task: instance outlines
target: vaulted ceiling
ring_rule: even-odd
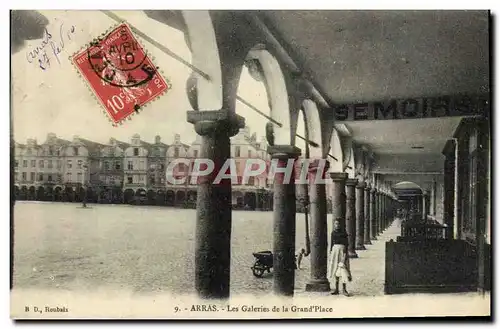
[[[263,11],[258,14],[298,64],[306,77],[316,86],[330,105],[447,95],[488,93],[490,89],[489,72],[489,12],[485,11]],[[461,119],[461,117],[444,118],[376,121],[354,121],[335,124],[339,131],[371,149],[376,156],[377,171],[382,173],[443,172],[443,159],[441,152],[447,140],[451,138]]]
[[[354,11],[324,10],[322,11],[263,11],[259,13],[264,19],[266,23],[286,46],[287,50],[303,70],[319,88],[330,103],[348,103],[410,97],[427,97],[463,93],[483,93],[489,91],[489,11]]]

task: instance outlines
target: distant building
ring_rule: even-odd
[[[158,134],[153,143],[142,141],[139,134],[134,134],[128,143],[111,138],[107,144],[101,144],[75,135],[71,141],[58,138],[51,132],[44,143],[40,145],[33,139],[29,139],[26,144],[15,143],[15,155],[14,174],[16,198],[24,200],[37,200],[79,202],[85,197],[89,202],[110,203],[133,203],[195,207],[197,196],[197,182],[191,182],[190,176],[194,160],[200,157],[201,137],[197,136],[196,140],[191,144],[182,143],[180,134],[175,134],[172,145],[164,144]],[[262,209],[269,209],[272,202],[271,198],[270,183],[267,178],[267,171],[243,184],[242,179],[247,159],[257,158],[269,161],[269,156],[266,151],[267,142],[263,139],[258,141],[255,133],[251,135],[249,128],[245,128],[232,138],[231,155],[236,161],[235,183],[233,187],[233,206],[237,208]],[[168,183],[166,175],[168,166],[174,159],[187,159],[187,163],[175,166],[174,174],[175,178],[187,178],[182,185]]]

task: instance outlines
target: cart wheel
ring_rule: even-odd
[[[252,267],[253,275],[256,277],[260,278],[262,277],[264,273],[264,269],[256,267]]]
[[[263,276],[265,269],[265,267],[258,261],[257,260],[254,264],[253,268],[252,266],[252,271],[254,276],[260,278]]]

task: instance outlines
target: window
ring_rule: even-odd
[[[150,176],[150,184],[155,184],[155,177],[154,176]]]
[[[121,163],[118,161],[116,161],[115,164],[115,169],[117,170],[121,170]]]
[[[108,156],[112,157],[113,155],[114,157],[114,150],[115,152],[114,148],[109,148],[108,151]]]
[[[163,184],[165,183],[165,179],[164,178],[160,178],[160,183]]]
[[[49,174],[47,180],[49,181],[47,182],[52,182],[52,175]]]
[[[174,149],[174,157],[177,158],[179,157],[179,149],[180,148],[176,147]]]
[[[29,147],[26,151],[27,156],[28,155],[31,155],[32,153],[32,151]]]
[[[31,167],[34,168],[36,167],[36,160],[31,160]]]
[[[16,181],[18,181],[18,172],[15,172],[14,175],[15,176],[14,179]]]
[[[248,158],[252,158],[252,151],[250,150],[248,150]]]
[[[51,145],[48,150],[49,155],[52,156],[53,154],[53,149]]]
[[[128,170],[133,170],[133,162],[132,161],[128,161],[128,168],[127,166]]]
[[[23,167],[26,168],[28,167],[28,161],[27,160],[23,160]],[[35,161],[34,159],[33,161]]]
[[[78,174],[77,172],[77,182],[83,182],[82,175],[83,174],[79,172]]]
[[[139,166],[139,170],[145,170],[146,168],[144,162],[145,161],[140,161]]]
[[[73,152],[75,156],[78,156],[79,154],[79,148],[77,147],[73,147]]]
[[[250,176],[248,181],[248,185],[250,186],[254,186],[255,184],[255,177],[251,176]]]
[[[27,176],[26,172],[22,172],[22,181],[26,181],[26,176]]]
[[[70,182],[72,181],[72,176],[70,172],[69,171],[66,175],[67,177],[67,181]]]
[[[32,172],[30,174],[30,181],[35,181],[35,174],[36,173]]]
[[[128,184],[132,184],[133,183],[133,179],[132,176],[128,176],[127,179]]]
[[[80,169],[82,169],[82,165],[83,161],[82,160],[78,160],[77,164],[77,168]]]
[[[44,160],[39,160],[39,166],[40,168],[44,168]]]
[[[67,168],[72,168],[72,160],[67,160]]]
[[[52,168],[53,166],[52,160],[48,160],[48,168]]]
[[[19,162],[18,160],[15,160],[15,168],[18,168]]]
[[[62,165],[62,161],[61,160],[57,160],[57,168],[60,169]]]
[[[194,150],[193,154],[195,159],[196,158],[198,157],[198,150]]]
[[[41,172],[38,176],[38,181],[43,181],[43,175]]]
[[[159,168],[160,170],[164,170],[165,168],[165,166],[162,162],[160,165],[159,163]]]
[[[108,161],[104,161],[104,168],[105,170],[109,170],[109,162]]]
[[[60,150],[58,150],[60,149],[56,150],[56,155],[59,156],[60,154]]]
[[[235,149],[235,157],[240,157],[240,146],[236,146]]]
[[[139,156],[139,148],[134,148],[133,151],[133,155],[135,156]]]

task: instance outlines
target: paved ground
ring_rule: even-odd
[[[194,254],[195,211],[160,207],[138,207],[123,205],[92,205],[92,209],[78,209],[78,204],[18,202],[15,208],[15,259],[14,286],[22,288],[93,291],[97,288],[125,288],[137,292],[194,292]],[[268,293],[272,288],[272,274],[259,279],[252,275],[250,268],[254,261],[252,251],[272,249],[272,212],[255,212],[233,211],[231,282],[231,293]],[[360,258],[352,260],[353,281],[349,286],[353,295],[383,295],[384,255],[384,242],[398,234],[399,230],[396,225],[386,231],[379,240],[367,246],[367,250],[358,252]],[[307,257],[303,263],[303,269],[296,272],[296,293],[307,294],[303,290],[309,276],[309,262]],[[302,214],[297,214],[297,250],[304,244],[304,218]]]
[[[366,245],[366,250],[357,251],[358,258],[350,259],[351,271],[354,280],[348,284],[348,291],[354,296],[380,296],[384,294],[385,260],[385,242],[395,238],[401,233],[400,221],[396,221],[385,231],[370,245]],[[300,295],[306,295],[319,294],[299,291]],[[323,295],[328,295],[328,293],[320,293]],[[296,288],[302,288],[302,285]]]

